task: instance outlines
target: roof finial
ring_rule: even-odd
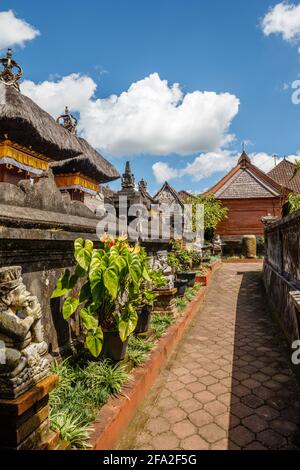
[[[138,184],[139,191],[143,193],[143,192],[146,193],[147,191],[147,182],[143,179],[141,179],[141,180]]]
[[[135,179],[133,174],[131,171],[130,163],[128,160],[125,165],[125,171],[123,175],[122,176],[121,181],[122,189],[133,189],[135,186]]]
[[[63,114],[57,118],[56,122],[60,124],[65,128],[71,132],[72,134],[76,134],[77,132],[76,128],[77,126],[78,121],[76,117],[71,114],[70,113],[68,107],[66,105],[64,114]],[[62,119],[62,123],[61,121]]]
[[[242,143],[242,152],[245,153],[246,151],[246,143],[244,140]]]
[[[13,86],[17,89],[19,90],[19,87],[18,80],[22,77],[23,73],[22,69],[17,63],[17,62],[12,59],[12,50],[10,47],[7,51],[7,56],[0,59],[0,63],[3,67],[3,69],[0,73],[0,81],[4,83],[9,86]],[[16,69],[16,72],[14,72],[14,69]]]

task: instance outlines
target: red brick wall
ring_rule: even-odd
[[[222,200],[223,206],[229,208],[229,211],[226,219],[219,224],[217,228],[217,233],[224,237],[240,237],[244,235],[251,234],[259,236],[263,236],[264,232],[264,227],[260,218],[270,213],[270,214],[276,216],[281,216],[281,203],[280,198],[262,198],[260,199],[234,199]]]

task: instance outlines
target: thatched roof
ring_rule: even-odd
[[[114,166],[100,155],[85,139],[74,136],[73,137],[80,144],[82,155],[56,163],[52,163],[51,166],[54,174],[63,174],[80,172],[82,174],[95,180],[100,184],[118,179],[120,176]]]
[[[70,132],[57,123],[52,117],[29,98],[21,94],[15,87],[6,85],[0,82],[0,139],[4,139],[6,133],[9,139],[21,145],[23,145],[54,160],[60,160],[73,157],[79,155],[82,151],[81,147],[78,142]]]

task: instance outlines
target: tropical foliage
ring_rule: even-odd
[[[58,280],[56,288],[52,294],[52,298],[68,295],[64,302],[62,311],[64,319],[68,319],[80,308],[80,314],[85,330],[85,344],[94,357],[98,357],[102,349],[103,339],[103,330],[118,331],[123,343],[135,329],[137,322],[137,308],[141,300],[141,290],[145,281],[151,283],[151,279],[149,275],[148,259],[144,250],[138,246],[131,247],[125,238],[121,237],[115,240],[106,237],[102,239],[103,247],[95,249],[92,240],[77,239],[74,244],[74,255],[76,263],[75,273],[71,275],[70,271],[66,270],[63,276]],[[75,294],[74,289],[79,282],[82,286],[78,295]]]
[[[204,229],[206,238],[212,238],[214,231],[219,223],[227,217],[228,209],[222,206],[221,200],[216,199],[214,195],[209,194],[207,195],[199,195],[195,198],[190,201],[193,206],[194,222],[195,226],[195,220],[196,208],[198,204],[202,204],[204,207]]]
[[[293,213],[297,211],[300,207],[300,194],[298,193],[291,193],[288,198],[289,208],[290,213]]]

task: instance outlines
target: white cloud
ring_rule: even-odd
[[[97,85],[90,77],[73,74],[54,82],[47,81],[39,84],[25,81],[22,86],[23,93],[29,96],[54,116],[59,115],[66,103],[72,111],[80,112],[80,120],[79,129],[84,137],[93,145],[107,154],[118,156],[140,154],[166,155],[173,153],[184,155],[195,153],[199,151],[212,151],[233,140],[234,136],[229,133],[229,127],[239,108],[239,101],[237,97],[228,93],[219,93],[204,91],[196,91],[184,95],[178,83],[171,85],[165,80],[161,79],[156,72],[147,77],[132,84],[127,91],[101,99],[93,98]]]
[[[199,181],[219,173],[225,173],[231,170],[236,164],[241,154],[239,153],[221,149],[215,152],[204,153],[195,158],[193,162],[188,164],[182,168],[171,168],[168,164],[161,162],[156,162],[152,167],[153,172],[157,182],[161,183],[167,180],[178,179],[185,176],[191,177],[193,181]],[[256,153],[249,153],[252,163],[263,171],[267,173],[274,167],[275,163],[274,156],[263,152],[258,152]],[[291,162],[298,158],[299,160],[299,155],[291,155],[287,157]],[[282,158],[277,158],[277,164],[281,159]]]
[[[283,39],[289,42],[300,39],[300,4],[296,5],[293,3],[289,3],[284,1],[276,5],[270,9],[263,19],[261,24],[263,32],[267,36],[274,34],[281,34]]]
[[[91,78],[77,74],[71,74],[71,75],[58,79],[55,81],[47,81],[37,84],[31,81],[26,80],[21,83],[21,90],[24,95],[28,96],[50,113],[53,117],[57,118],[63,112],[66,105],[69,106],[70,110],[80,112],[89,106],[90,103],[97,86]]]
[[[36,28],[29,24],[24,20],[17,18],[12,10],[0,12],[0,50],[17,45],[23,47],[26,41],[30,41],[39,35],[40,33]]]

